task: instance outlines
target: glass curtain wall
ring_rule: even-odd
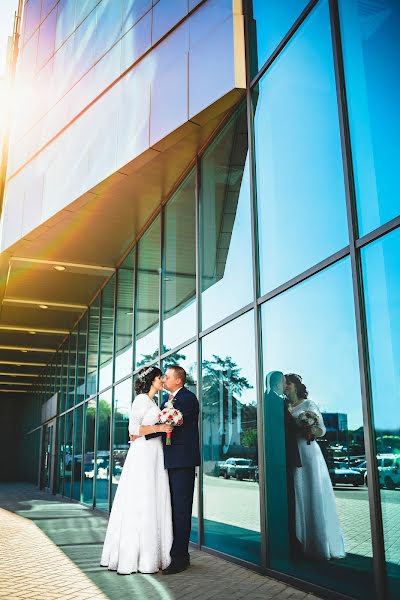
[[[160,292],[161,246],[161,220],[158,216],[150,227],[143,235],[138,244],[138,267],[136,281],[136,319],[135,362],[137,368],[157,359],[159,352],[159,316]]]
[[[135,254],[133,250],[128,255],[118,271],[117,278],[117,300],[116,315],[115,338],[115,380],[118,381],[131,372],[133,367],[133,346],[132,342],[133,334],[133,314],[135,259]]]
[[[181,343],[195,335],[196,331],[196,219],[195,192],[195,172],[193,172],[169,201],[165,209],[164,270],[162,279],[164,304],[163,309],[163,353],[167,352]]]
[[[400,487],[400,423],[399,400],[400,311],[400,284],[398,264],[398,258],[400,250],[400,228],[363,248],[361,255],[363,268],[371,382],[371,389],[374,411],[374,427],[381,505],[383,521],[386,565],[389,577],[391,598],[395,598],[400,585],[400,511],[398,506]]]
[[[108,500],[109,496],[110,468],[110,444],[111,422],[112,400],[112,388],[99,395],[98,399],[97,416],[97,433],[96,456],[96,491],[95,506],[102,510],[108,510],[109,506]]]
[[[114,310],[115,292],[116,276],[114,275],[106,285],[102,292],[100,328],[100,354],[99,377],[99,389],[104,389],[108,387],[112,384],[113,376],[113,354],[114,332]]]
[[[395,144],[398,121],[397,101],[398,39],[393,33],[399,18],[398,2],[384,0],[369,5],[368,14],[357,0],[252,1],[246,14],[250,93],[218,131],[156,215],[69,338],[62,344],[37,389],[43,399],[59,391],[57,491],[103,510],[110,510],[128,449],[127,425],[133,396],[132,381],[143,364],[181,364],[188,373],[187,386],[199,396],[202,464],[197,477],[192,519],[192,542],[284,576],[362,600],[383,597],[377,582],[386,581],[388,599],[397,599],[400,573],[398,505],[400,462],[399,380],[400,298],[398,268],[400,217],[396,195]],[[308,431],[304,420],[305,406],[311,412],[312,432]],[[390,99],[382,96],[390,88]]]

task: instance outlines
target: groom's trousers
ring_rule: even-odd
[[[195,467],[168,468],[171,498],[173,527],[173,542],[170,553],[172,561],[176,563],[186,563],[189,559],[188,549],[191,527],[191,521],[193,497],[195,477]]]

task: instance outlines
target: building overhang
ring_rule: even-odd
[[[0,256],[0,361],[8,361],[9,378],[2,376],[2,389],[10,387],[3,383],[15,380],[15,373],[23,363],[40,363],[30,367],[30,372],[39,373],[71,330],[99,290],[114,272],[127,252],[159,208],[171,194],[183,176],[195,162],[199,153],[244,95],[244,89],[234,89],[206,109],[194,119],[186,122],[179,128],[85,193],[2,252]],[[35,379],[22,378],[34,383]],[[25,394],[32,391],[26,386]]]

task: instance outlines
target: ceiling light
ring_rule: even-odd
[[[34,335],[36,334],[36,331],[29,331],[29,334]]]
[[[44,309],[42,310],[48,309],[48,306],[43,304],[41,304],[40,303],[39,308]]]
[[[26,353],[29,351],[27,350],[21,350],[21,352]]]
[[[58,271],[65,271],[66,268],[64,266],[60,265],[55,265],[53,268]]]

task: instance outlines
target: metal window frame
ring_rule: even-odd
[[[254,334],[256,369],[257,428],[259,479],[259,504],[260,526],[260,565],[264,571],[268,566],[268,553],[267,542],[268,532],[267,509],[267,483],[265,453],[264,395],[263,390],[261,333],[260,310],[257,300],[259,296],[260,287],[259,276],[258,227],[258,221],[256,191],[256,178],[254,148],[254,132],[252,92],[251,83],[251,42],[249,26],[250,22],[249,6],[245,1],[244,7],[245,31],[246,99],[249,172],[251,223],[251,232],[253,283],[253,301],[252,306],[254,322]]]
[[[198,155],[196,162],[195,183],[195,237],[196,285],[196,339],[195,337],[197,356],[197,387],[196,391],[199,404],[199,442],[201,456],[203,449],[203,434],[204,436],[202,405],[203,401],[202,388],[202,344],[200,335],[202,319],[201,304],[201,251],[200,247],[201,241],[201,160]],[[204,512],[203,489],[203,477],[204,473],[203,462],[204,461],[200,460],[197,479],[198,524],[197,539],[197,547],[200,551],[204,542]]]
[[[116,329],[117,308],[119,273],[118,269],[115,273],[114,300],[113,321],[113,334],[112,349],[112,380],[111,403],[110,426],[109,456],[109,471],[108,494],[108,512],[110,512],[112,507],[112,479],[114,463],[113,444],[114,446],[114,425],[115,421],[114,408],[114,401],[115,395],[114,390],[115,368]]]

